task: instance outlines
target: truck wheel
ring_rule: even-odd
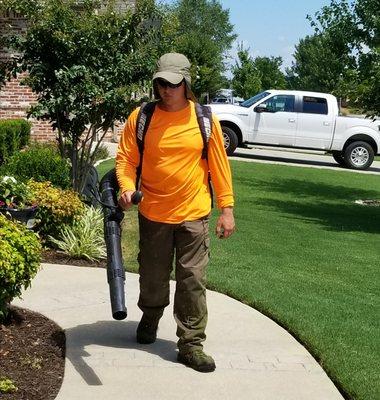
[[[227,155],[232,155],[238,145],[238,138],[234,130],[228,127],[224,126],[222,126],[223,137],[224,141],[224,145]]]
[[[369,168],[373,161],[374,157],[374,151],[371,145],[366,142],[360,141],[350,143],[344,151],[344,160],[348,168],[355,169],[364,170]]]
[[[333,151],[332,154],[332,156],[337,163],[342,167],[346,167],[347,166],[344,159],[343,153],[339,151]]]

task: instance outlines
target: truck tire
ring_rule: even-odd
[[[352,143],[348,145],[344,151],[344,160],[348,168],[362,170],[368,169],[372,163],[374,159],[374,150],[371,145],[366,142],[362,141],[358,141]]]
[[[234,130],[228,127],[224,126],[222,126],[224,145],[227,155],[229,156],[233,154],[235,150],[238,145],[238,138]]]
[[[343,153],[340,151],[333,151],[332,154],[332,156],[337,163],[342,167],[347,167],[347,166],[344,159]]]

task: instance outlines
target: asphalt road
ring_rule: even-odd
[[[228,158],[235,160],[251,162],[272,163],[284,165],[300,166],[304,167],[317,168],[332,169],[340,171],[347,171],[357,173],[372,174],[376,174],[380,175],[380,161],[374,161],[371,167],[365,171],[353,170],[340,167],[331,156],[320,151],[288,149],[282,149],[270,147],[259,147],[243,148],[237,148],[232,156]]]

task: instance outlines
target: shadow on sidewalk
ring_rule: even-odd
[[[94,370],[85,359],[91,357],[91,364],[93,365],[97,363],[112,367],[112,360],[103,356],[103,353],[111,349],[120,349],[120,360],[123,356],[122,349],[139,350],[158,356],[164,360],[171,362],[176,362],[176,342],[158,338],[154,344],[148,345],[137,344],[135,335],[138,323],[137,321],[99,321],[95,323],[79,325],[73,328],[66,329],[66,356],[70,361],[76,370],[88,385],[102,385],[101,381]],[[93,355],[86,351],[86,346],[98,346],[105,347],[104,352],[100,351]],[[114,358],[118,358],[117,352]]]

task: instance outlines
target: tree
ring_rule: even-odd
[[[339,95],[340,84],[346,71],[349,60],[348,55],[350,51],[345,44],[341,44],[339,50],[336,41],[334,46],[328,35],[320,34],[316,34],[301,39],[296,48],[294,55],[295,60],[292,64],[291,68],[287,69],[287,78],[289,86],[293,89],[300,90],[308,90],[312,91],[333,93]]]
[[[257,93],[261,90],[261,79],[260,74],[256,67],[255,62],[249,54],[249,49],[244,49],[242,43],[238,48],[238,60],[235,66],[232,67],[233,78],[232,79],[232,87],[234,90],[236,95],[245,99],[251,97]]]
[[[117,121],[123,121],[136,104],[135,96],[147,80],[151,78],[157,58],[163,51],[161,38],[162,26],[165,22],[165,18],[154,5],[154,0],[138,0],[134,11],[129,10],[124,14],[117,13],[112,1],[98,2],[91,0],[82,0],[78,2],[73,0],[34,0],[36,8],[22,10],[29,20],[29,27],[25,37],[9,37],[7,43],[20,54],[2,68],[7,76],[24,71],[28,71],[28,76],[25,81],[37,95],[38,103],[29,110],[29,115],[44,120],[49,120],[56,131],[61,154],[64,158],[68,154],[72,167],[72,182],[74,190],[81,191],[89,168],[93,161],[91,149],[98,138],[97,147],[107,131]],[[18,4],[28,5],[28,0],[18,0]],[[94,11],[103,5],[101,13]]]
[[[238,60],[232,68],[233,77],[232,81],[232,85],[235,91],[236,95],[245,98],[245,99],[251,97],[261,91],[271,89],[282,89],[286,87],[285,77],[280,68],[282,64],[282,57],[256,57],[254,60],[249,54],[249,49],[244,49],[241,43],[238,48]]]
[[[229,20],[229,10],[224,10],[217,0],[178,0],[173,6],[171,10],[173,16],[177,21],[178,25],[172,41],[172,49],[184,54],[188,57],[192,64],[193,89],[195,94],[199,96],[203,93],[208,92],[211,96],[215,94],[217,90],[221,88],[223,80],[222,74],[225,70],[224,61],[224,55],[228,49],[230,49],[236,36],[233,32],[233,26]]]
[[[328,35],[333,46],[340,43],[344,43],[348,50],[347,56],[348,61],[345,65],[345,82],[342,86],[351,102],[355,105],[362,108],[372,115],[380,114],[380,23],[379,0],[354,0],[350,2],[346,0],[332,0],[330,5],[324,7],[316,14],[314,19],[309,17],[312,25],[318,34]]]
[[[261,90],[274,89],[285,89],[286,85],[285,75],[283,73],[280,69],[283,61],[281,57],[256,57],[254,60],[254,64],[256,68],[259,73],[261,82]]]

